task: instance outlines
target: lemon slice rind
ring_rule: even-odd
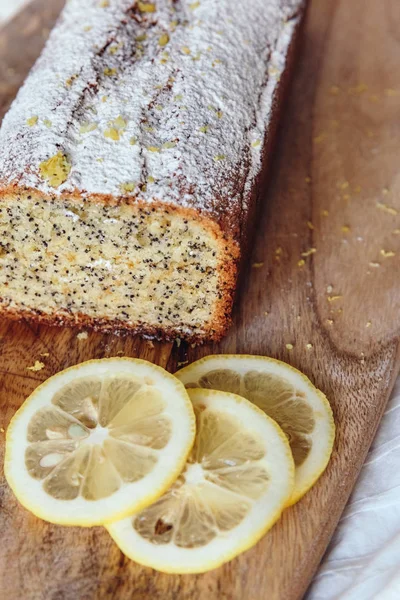
[[[315,483],[327,467],[332,452],[335,435],[335,426],[331,407],[325,395],[313,385],[307,376],[287,363],[269,357],[248,355],[210,355],[199,360],[178,371],[175,375],[186,385],[197,383],[199,378],[214,370],[227,369],[237,372],[242,376],[252,370],[273,374],[285,380],[306,396],[308,404],[312,407],[315,421],[315,425],[312,435],[312,447],[306,461],[295,469],[295,484],[292,496],[288,502],[288,506],[292,505],[302,498]]]
[[[160,367],[143,360],[126,358],[109,358],[111,359],[92,360],[69,368],[55,375],[43,383],[33,392],[16,413],[11,421],[6,434],[6,451],[4,465],[6,479],[20,503],[39,518],[56,524],[82,526],[100,525],[117,520],[154,502],[175,481],[182,469],[193,444],[195,433],[195,419],[191,402],[182,384],[173,376]],[[123,482],[119,490],[107,497],[95,500],[88,500],[80,496],[72,500],[63,500],[52,497],[44,491],[42,481],[30,476],[25,463],[25,451],[29,444],[27,437],[28,426],[35,413],[41,408],[51,406],[51,400],[62,387],[78,378],[93,377],[118,377],[119,375],[151,379],[155,387],[161,391],[166,405],[164,413],[169,417],[172,429],[168,443],[159,452],[153,451],[158,457],[153,470],[138,481],[131,483]]]
[[[294,482],[294,464],[287,438],[275,422],[256,406],[240,396],[224,392],[200,389],[190,389],[189,393],[195,407],[200,404],[240,420],[243,426],[263,440],[265,447],[265,457],[258,462],[265,467],[271,480],[266,493],[251,502],[250,513],[235,527],[228,532],[224,531],[210,542],[199,548],[183,548],[171,543],[157,545],[143,538],[133,527],[133,522],[139,513],[117,522],[107,525],[107,530],[124,554],[138,563],[165,573],[175,574],[202,573],[218,567],[250,548],[260,540],[279,518],[292,494]],[[233,495],[239,502],[245,498],[237,493]]]

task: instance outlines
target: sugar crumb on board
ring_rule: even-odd
[[[30,371],[35,372],[42,370],[44,367],[45,369],[45,365],[43,362],[36,360],[34,365],[29,367],[26,367],[26,369]]]

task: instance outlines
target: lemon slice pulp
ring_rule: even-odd
[[[296,469],[295,474],[295,487],[289,504],[295,503],[309,490],[324,470],[329,460],[334,442],[335,428],[331,408],[325,396],[317,390],[306,376],[286,363],[268,357],[241,355],[216,355],[203,358],[177,372],[176,376],[182,381],[187,388],[204,388],[221,390],[239,394],[251,401],[277,422],[287,436],[292,451]]]
[[[278,519],[293,489],[294,465],[287,439],[275,422],[247,400],[235,395],[217,391],[196,389],[189,391],[197,419],[196,441],[182,474],[169,490],[152,505],[134,515],[108,525],[107,529],[123,552],[137,562],[167,573],[190,573],[203,572],[219,566],[255,544]]]
[[[87,526],[106,523],[148,505],[163,493],[178,476],[183,467],[194,440],[195,420],[191,402],[182,384],[163,369],[145,361],[134,359],[113,358],[89,361],[61,372],[44,382],[25,402],[13,418],[7,432],[5,466],[6,477],[17,498],[29,510],[43,519],[54,523]]]

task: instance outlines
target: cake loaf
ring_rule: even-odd
[[[39,322],[93,327],[102,330],[127,330],[161,339],[185,338],[197,342],[221,338],[229,324],[238,272],[260,188],[261,175],[271,155],[271,141],[295,39],[305,8],[304,0],[142,0],[69,0],[43,51],[5,117],[0,132],[0,312],[14,318],[26,318]]]

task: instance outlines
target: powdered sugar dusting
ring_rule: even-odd
[[[143,12],[133,0],[110,0],[108,6],[98,0],[70,0],[40,57],[5,118],[0,133],[0,177],[4,185],[14,183],[54,195],[77,191],[84,196],[97,193],[118,196],[133,195],[149,201],[154,199],[193,207],[213,214],[243,206],[260,167],[262,150],[275,90],[284,67],[287,52],[304,0],[242,0],[233,4],[231,0],[156,0],[154,12]],[[40,164],[61,151],[71,166],[67,180],[55,190],[40,175]]]

